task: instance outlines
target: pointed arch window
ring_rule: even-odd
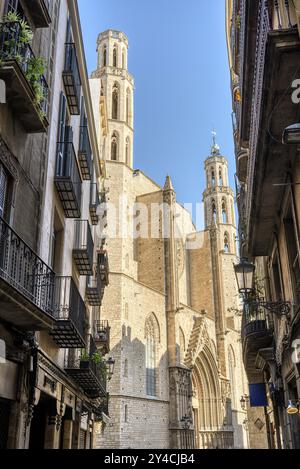
[[[117,161],[118,159],[118,136],[115,131],[112,136],[111,147],[111,160],[113,161]]]
[[[113,67],[117,67],[117,47],[115,44],[113,51]]]
[[[223,178],[222,171],[220,168],[219,173],[219,186],[222,187],[223,187]]]
[[[112,119],[117,120],[118,120],[119,104],[119,88],[117,83],[115,83],[113,87],[112,98]]]
[[[212,203],[212,212],[213,220],[216,224],[217,222],[217,212],[215,202],[214,200]]]
[[[223,224],[227,224],[228,222],[228,216],[226,203],[224,200],[222,203],[222,220]]]
[[[126,94],[126,121],[129,126],[131,123],[131,93],[129,88],[128,87]]]
[[[108,47],[104,46],[103,51],[103,66],[106,67],[107,65],[107,48]]]
[[[159,328],[157,320],[153,313],[147,319],[145,325],[146,356],[146,396],[156,397],[158,393],[157,384],[157,350],[159,342]]]
[[[126,142],[126,163],[129,167],[130,165],[130,139],[131,138],[127,137]]]
[[[215,187],[216,185],[216,179],[214,170],[212,170],[211,173],[212,186]]]
[[[224,251],[225,253],[229,253],[230,251],[229,237],[228,233],[225,233],[224,238]]]

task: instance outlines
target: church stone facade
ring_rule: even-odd
[[[241,408],[240,399],[248,390],[242,362],[240,331],[240,302],[233,267],[237,260],[236,231],[233,192],[228,183],[228,165],[214,139],[210,154],[205,162],[207,184],[204,192],[205,230],[197,232],[190,215],[176,200],[176,193],[169,176],[163,189],[141,171],[133,169],[134,107],[134,79],[128,72],[128,41],[124,33],[110,30],[98,35],[98,66],[90,81],[96,124],[100,133],[102,96],[106,98],[109,129],[100,149],[106,163],[107,223],[110,228],[117,221],[116,233],[105,240],[110,262],[110,284],[105,293],[101,310],[101,319],[109,321],[111,328],[111,353],[116,362],[114,375],[109,388],[110,398],[109,415],[98,430],[97,443],[98,448],[248,448],[247,413]],[[156,214],[152,207],[161,207]]]

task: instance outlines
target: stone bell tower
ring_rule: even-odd
[[[92,74],[92,78],[100,78],[101,82],[101,94],[106,97],[107,103],[108,118],[110,131],[105,143],[105,160],[124,163],[133,169],[134,111],[133,97],[134,87],[134,79],[128,72],[128,40],[126,36],[123,32],[112,30],[107,30],[99,35],[97,43],[98,63],[97,70]]]
[[[236,238],[237,234],[236,227],[234,205],[234,191],[229,187],[228,168],[228,162],[225,157],[221,156],[220,149],[216,142],[216,133],[213,131],[213,143],[211,149],[211,155],[205,160],[206,184],[206,189],[203,195],[203,200],[205,208],[205,228],[208,229],[215,225],[219,228],[219,249],[227,253],[236,254]]]

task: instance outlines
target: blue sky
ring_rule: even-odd
[[[228,158],[232,185],[235,168],[231,120],[230,79],[225,36],[225,0],[79,0],[79,4],[89,73],[96,68],[96,40],[98,33],[110,28],[124,31],[129,39],[129,71],[135,76],[135,134],[134,165],[162,185],[167,174],[171,176],[180,202],[197,204],[202,201],[202,193],[205,187],[204,160],[208,156],[211,143],[211,132],[214,125],[218,134],[217,139],[223,154]]]

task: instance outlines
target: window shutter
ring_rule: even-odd
[[[0,163],[0,216],[3,217],[4,215],[5,205],[6,201],[7,193],[8,180],[7,175],[2,165]]]

